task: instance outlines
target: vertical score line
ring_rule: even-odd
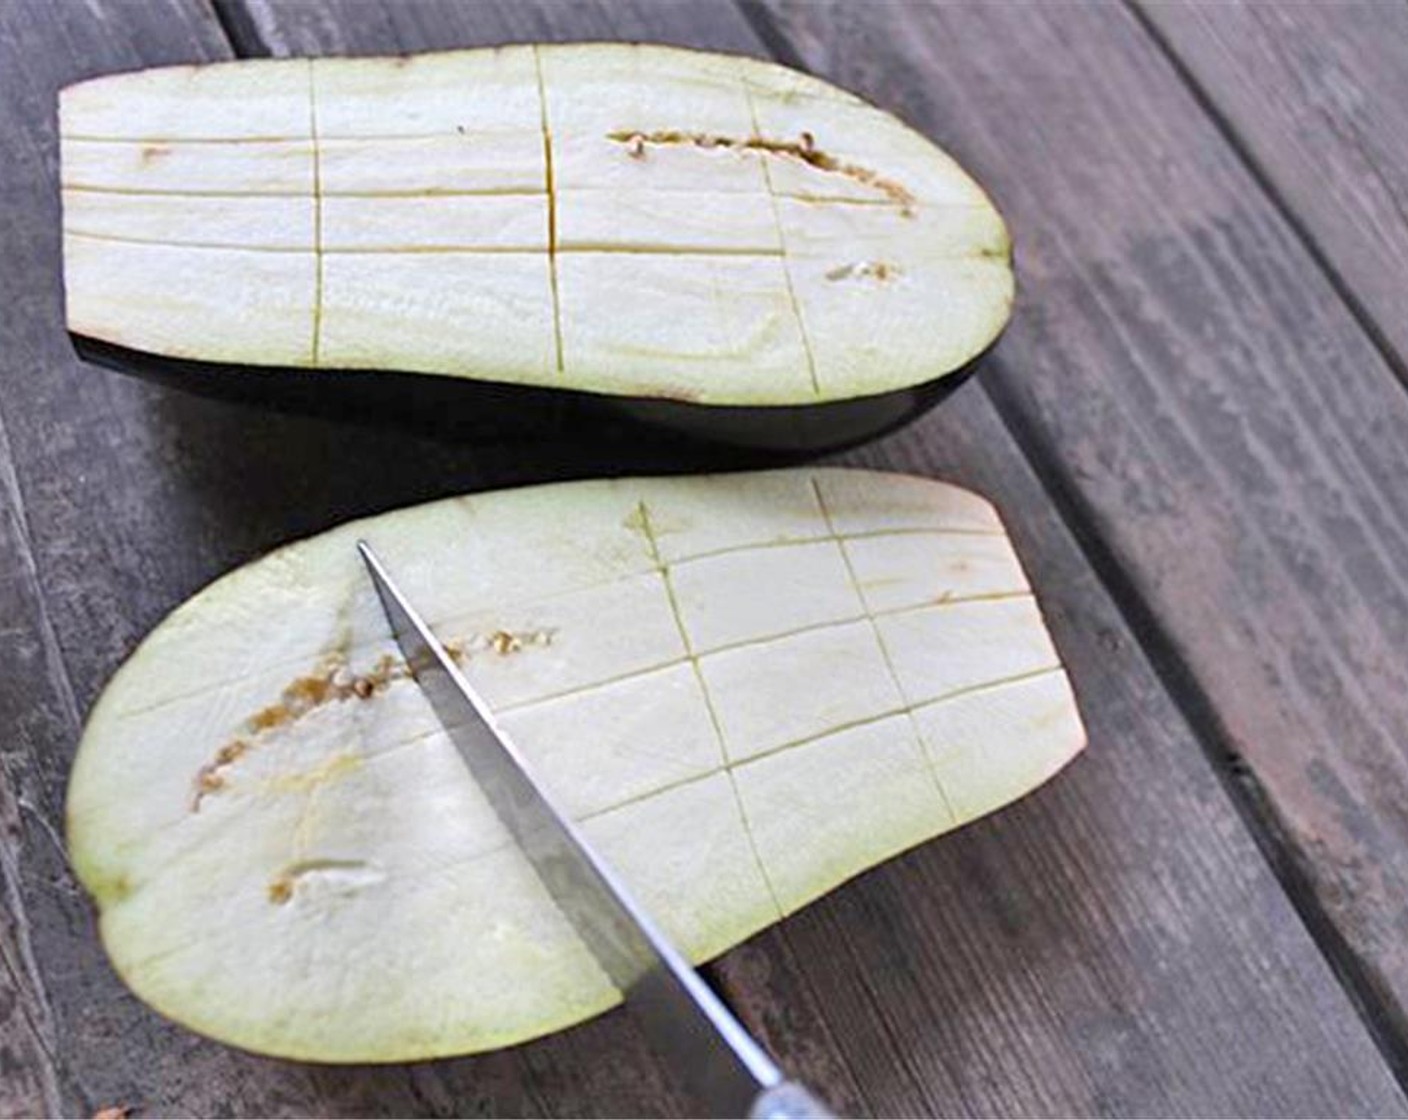
[[[731,762],[724,730],[681,610],[670,572],[670,566],[662,556],[646,503],[642,499],[637,508],[640,524],[657,571],[661,578],[668,601],[684,650],[685,660],[689,663],[720,752],[721,768],[727,779],[733,800],[739,813],[739,820],[757,869],[780,920],[785,916],[778,894],[760,851],[738,785],[738,780]]]
[[[804,351],[813,392],[818,397],[822,396],[812,345],[796,293],[779,202],[766,155],[760,155],[759,159],[770,207],[774,217],[781,257],[781,262],[788,298]],[[746,100],[755,138],[762,136],[755,100],[746,78],[740,72],[739,77],[740,87]]]
[[[315,269],[315,279],[311,352],[311,364],[316,369],[320,364],[321,340],[323,313],[324,264],[322,218],[321,154],[317,107],[316,82],[313,59],[308,59],[310,122],[310,137],[312,142],[313,200],[313,222]]]
[[[844,539],[837,531],[835,522],[824,498],[818,478],[812,473],[810,481],[818,506],[827,527],[829,538],[838,549],[850,584],[864,611],[890,677],[902,704],[921,761],[931,778],[939,800],[949,819],[950,827],[959,819],[939,774],[937,766],[926,743],[914,711],[914,705],[904,686],[882,632],[862,589]]]
[[[564,373],[564,364],[558,272],[556,234],[556,197],[551,132],[549,125],[546,89],[542,70],[540,49],[534,44],[533,51],[540,103],[540,125],[542,134],[545,165],[545,184],[547,199],[549,277],[553,306],[553,322],[555,349],[556,370],[559,375]]]

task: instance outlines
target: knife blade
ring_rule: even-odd
[[[369,545],[361,540],[357,546],[410,672],[486,797],[531,864],[548,893],[641,1022],[647,1036],[689,1092],[714,1115],[804,1120],[832,1115],[803,1086],[789,1080],[669,940],[606,861],[554,801],[447,650],[392,579]]]

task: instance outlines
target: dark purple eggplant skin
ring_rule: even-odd
[[[236,365],[166,357],[74,334],[71,338],[81,360],[173,388],[213,398],[267,407],[276,411],[394,427],[439,439],[473,443],[569,436],[576,443],[598,436],[614,442],[628,437],[678,446],[683,454],[732,450],[760,463],[798,461],[855,446],[896,430],[934,407],[972,376],[992,345],[964,366],[925,383],[880,394],[807,405],[769,406],[708,405],[663,398],[628,397],[400,371],[311,369]]]

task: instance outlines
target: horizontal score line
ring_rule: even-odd
[[[87,143],[122,145],[188,144],[199,145],[300,144],[311,147],[329,141],[338,142],[372,140],[383,141],[439,139],[467,139],[471,137],[493,137],[510,135],[541,136],[540,128],[524,128],[511,129],[479,129],[460,131],[450,128],[427,132],[330,134],[320,131],[316,137],[310,133],[219,137],[215,136],[119,136],[62,132],[60,141],[75,141]]]
[[[446,189],[392,191],[296,190],[249,190],[245,191],[152,189],[71,183],[60,183],[64,192],[142,197],[146,196],[232,199],[253,198],[282,198],[311,201],[341,197],[401,199],[414,198],[500,197],[549,198],[548,192],[542,188],[514,188]]]
[[[866,621],[964,605],[969,602],[999,602],[1011,599],[1036,599],[1031,587],[1011,591],[954,597],[941,602],[922,603],[853,615],[784,632],[728,643],[692,654],[670,655],[645,667],[602,678],[556,692],[546,692],[530,698],[496,706],[496,713],[502,714],[565,698],[590,690],[621,683],[746,646],[760,646],[770,641],[780,641],[812,631],[855,625]],[[710,556],[746,553],[753,550],[834,541],[843,545],[851,540],[921,535],[1005,537],[1002,531],[943,529],[894,529],[825,536],[775,544],[762,542],[688,555],[667,564],[671,568]],[[124,710],[122,718],[132,718],[248,683],[258,674],[251,672]],[[510,604],[508,609],[520,610],[549,603],[565,595],[577,595],[650,573],[638,571],[617,579],[608,579],[566,591]],[[302,657],[289,658],[265,667],[268,671],[297,670],[317,662],[323,654],[314,652]],[[341,652],[350,660],[353,655],[371,654],[385,649],[392,639],[359,643]],[[438,634],[464,621],[468,612],[462,611],[447,617],[428,621]]]
[[[594,256],[666,256],[711,258],[767,259],[804,263],[829,260],[830,256],[819,253],[790,253],[782,249],[707,248],[699,247],[559,244],[551,250],[545,241],[541,246],[493,245],[433,246],[353,246],[329,245],[267,246],[199,241],[174,241],[100,233],[65,226],[64,236],[93,241],[201,251],[220,251],[232,253],[347,256],[412,255]],[[943,261],[1001,261],[988,250],[978,247],[971,252],[955,253],[924,253],[915,259],[921,264]]]
[[[550,193],[542,187],[526,188],[510,187],[377,190],[314,189],[311,180],[307,189],[269,190],[243,190],[144,188],[61,181],[63,191],[136,197],[204,197],[228,199],[255,198],[325,199],[343,197],[376,199],[483,197],[523,197],[560,198],[564,195],[610,194],[618,190],[613,186],[587,187],[561,187]],[[665,195],[734,197],[753,196],[763,199],[775,198],[820,205],[869,208],[899,212],[903,208],[890,200],[794,193],[738,190],[695,191],[689,188],[652,188],[630,188]],[[932,208],[947,210],[984,210],[980,204],[922,203]]]
[[[484,254],[549,256],[549,248],[546,241],[540,246],[333,246],[323,245],[320,249],[311,244],[296,246],[261,246],[195,241],[173,241],[99,233],[80,229],[65,228],[65,236],[121,244],[148,245],[164,248],[226,251],[240,253],[266,253],[316,255],[320,252],[324,255],[479,255]],[[651,246],[567,245],[558,244],[556,254],[706,257],[728,257],[782,259],[787,255],[781,250]]]

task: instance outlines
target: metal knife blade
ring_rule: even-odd
[[[480,787],[529,860],[549,894],[645,1027],[648,1036],[698,1100],[718,1116],[825,1117],[830,1115],[804,1088],[789,1080],[676,949],[571,820],[555,804],[512,741],[497,724],[491,711],[364,541],[357,545],[397,641],[414,677]]]

